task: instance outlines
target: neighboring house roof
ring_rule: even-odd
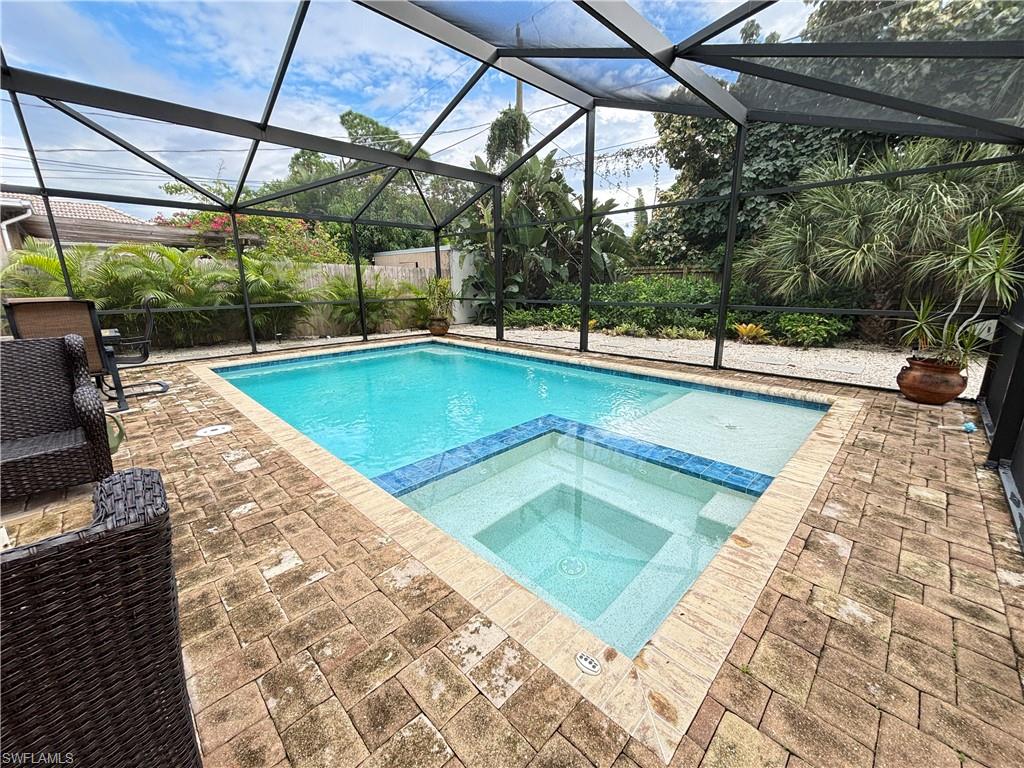
[[[89,243],[103,245],[127,242],[150,242],[179,247],[191,247],[203,244],[222,244],[230,239],[230,234],[215,232],[201,233],[188,228],[148,222],[102,204],[62,199],[51,199],[50,203],[61,242],[71,244]],[[31,215],[14,225],[24,234],[45,239],[53,238],[42,197],[33,195],[8,194],[0,194],[0,209],[25,211],[25,204],[31,205]],[[256,235],[239,233],[243,245],[258,245],[262,240]],[[0,219],[11,220],[12,216],[0,215]]]
[[[51,208],[55,217],[60,218],[78,219],[126,224],[146,224],[146,222],[123,212],[102,204],[60,199],[51,199]],[[46,216],[45,208],[41,197],[34,195],[1,194],[0,202],[7,203],[27,202],[31,205],[33,215]]]

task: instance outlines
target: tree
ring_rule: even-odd
[[[493,169],[498,169],[521,156],[524,152],[528,143],[531,126],[528,117],[519,109],[510,107],[502,111],[492,123],[489,132],[485,152],[488,166]]]
[[[549,298],[554,286],[579,282],[584,255],[582,248],[583,237],[582,200],[565,181],[552,153],[533,157],[514,173],[505,186],[502,205],[504,229],[503,267],[506,302],[513,308],[516,298]],[[465,294],[482,297],[484,301],[479,314],[482,320],[491,320],[495,293],[493,232],[466,232],[455,236],[456,247],[474,260],[474,270],[462,289]],[[596,283],[612,281],[630,249],[623,230],[608,217],[596,216],[594,220],[591,255],[591,279]],[[492,230],[492,206],[486,197],[472,207],[464,220],[467,230]],[[615,200],[594,203],[594,213],[599,214],[615,209]],[[483,161],[478,158],[477,165],[482,167]]]
[[[965,68],[959,60],[879,59],[761,59],[766,64],[921,101],[955,98],[955,109],[1019,121],[1024,111],[1024,92],[1019,86],[1023,63],[1011,61],[977,61]],[[868,3],[814,0],[814,8],[800,37],[804,41],[883,40],[1005,39],[1009,31],[1024,28],[1024,3],[980,0],[927,0],[911,3],[888,0]],[[743,179],[744,190],[787,186],[816,161],[844,152],[851,160],[873,158],[906,140],[895,136],[812,126],[754,123],[748,126]],[[659,114],[655,119],[661,149],[678,176],[663,200],[726,194],[730,186],[734,131],[727,121]],[[717,264],[727,229],[727,205],[709,204],[696,207],[664,209],[655,215],[637,251],[642,263],[661,264],[694,261]],[[734,83],[721,82],[744,103],[784,109],[797,90],[766,80],[740,74]],[[745,198],[738,220],[737,236],[741,241],[763,227],[783,201],[776,196]],[[740,32],[745,43],[758,42],[762,28],[751,18]],[[822,104],[842,99],[807,92]],[[764,42],[777,41],[777,36],[769,35]]]
[[[737,273],[759,283],[769,296],[787,301],[817,297],[841,287],[864,292],[868,309],[895,309],[926,293],[941,292],[958,244],[967,241],[970,229],[984,224],[995,238],[1018,234],[1024,222],[1024,172],[1018,163],[999,164],[804,190],[783,206],[762,233],[740,249],[736,265]],[[992,145],[958,145],[939,139],[920,139],[871,159],[854,159],[842,153],[813,164],[800,179],[809,182],[908,169],[999,156],[1006,148]],[[874,317],[861,320],[862,334],[877,340],[887,326]]]

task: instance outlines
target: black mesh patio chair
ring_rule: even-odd
[[[127,368],[144,364],[149,359],[151,350],[151,340],[155,323],[155,317],[152,307],[153,299],[146,299],[142,305],[145,321],[143,332],[140,336],[130,337],[120,337],[112,346],[114,361],[118,369]],[[167,392],[170,384],[159,379],[147,382],[132,384],[125,388],[125,396],[134,396]]]
[[[93,521],[90,526],[0,553],[0,635],[3,639],[0,736],[5,754],[64,755],[66,764],[109,768],[202,768],[189,705],[181,652],[177,594],[171,547],[171,527],[163,484],[156,469],[131,469],[107,477],[95,488]]]
[[[85,342],[79,335],[69,335],[62,338],[7,340],[0,342],[0,498],[7,499],[102,479],[113,473],[103,401],[90,379]]]

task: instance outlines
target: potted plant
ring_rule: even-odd
[[[952,253],[933,254],[928,260],[943,263],[947,294],[953,298],[943,307],[934,295],[926,295],[914,310],[913,320],[903,327],[902,343],[911,345],[914,351],[896,378],[900,390],[910,401],[941,406],[959,396],[967,386],[966,370],[969,364],[990,342],[982,336],[980,316],[986,308],[1008,309],[1016,297],[1024,280],[1024,274],[1015,269],[1019,254],[1017,236],[994,234],[984,222],[969,228],[966,243],[954,246]],[[920,271],[935,274],[934,264],[919,266]],[[973,306],[977,307],[971,312],[964,307]]]
[[[449,330],[454,298],[451,288],[451,281],[447,278],[432,278],[427,281],[425,288],[425,297],[427,302],[429,317],[427,327],[432,335],[439,336],[445,335]]]

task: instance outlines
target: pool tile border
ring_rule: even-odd
[[[373,477],[372,481],[393,495],[398,497],[552,432],[576,438],[601,447],[755,497],[759,497],[775,478],[769,475],[623,435],[552,414],[548,414]]]
[[[628,659],[518,584],[453,538],[240,391],[212,370],[224,364],[193,364],[190,369],[211,388],[396,541],[625,730],[668,764],[817,490],[862,409],[861,400],[747,382],[724,387],[698,374],[616,361],[572,351],[561,352],[501,346],[493,342],[427,338],[411,342],[371,342],[360,346],[360,350],[421,343],[441,343],[473,349],[482,349],[592,368],[704,385],[730,392],[748,392],[823,405],[828,409],[816,427],[752,507],[748,514],[634,660]],[[598,676],[585,675],[574,664],[577,650],[601,659],[605,670]],[[308,349],[268,355],[253,362],[310,357]]]

